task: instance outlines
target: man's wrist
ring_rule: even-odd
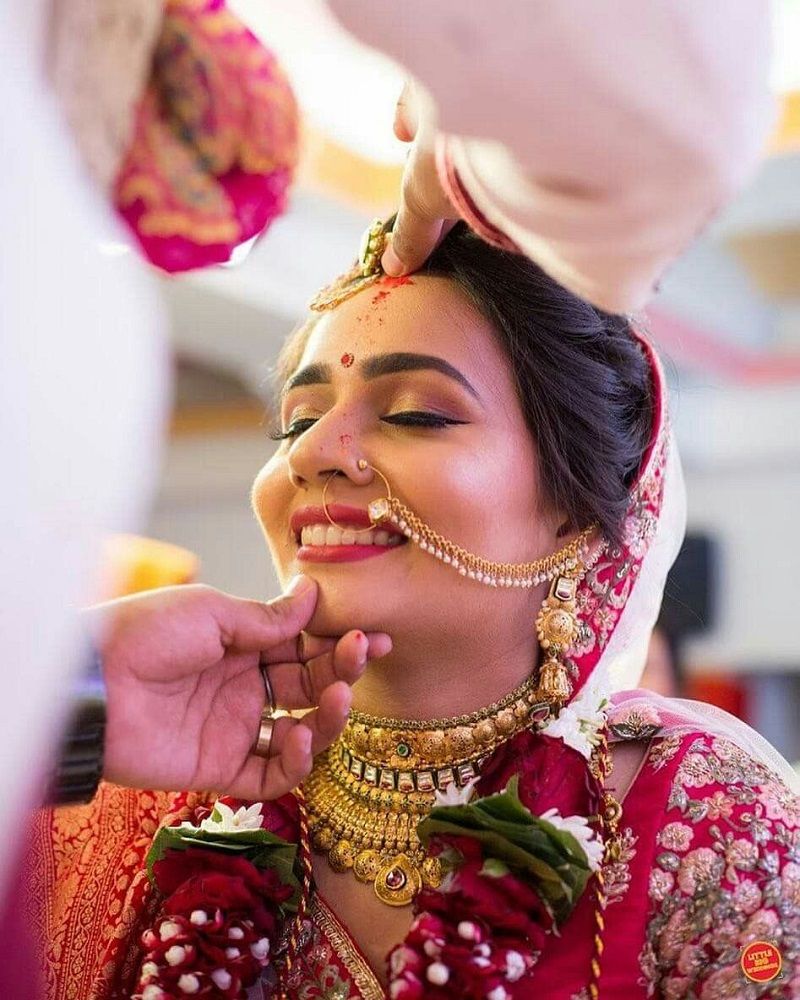
[[[60,757],[51,781],[48,794],[48,804],[54,805],[87,802],[93,798],[103,774],[106,719],[106,700],[100,659],[95,651],[88,671],[76,683],[68,726],[61,744]]]

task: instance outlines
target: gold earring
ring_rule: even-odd
[[[583,567],[576,566],[567,574],[557,576],[553,582],[548,597],[544,600],[536,620],[536,632],[545,657],[540,667],[538,687],[536,693],[536,698],[560,705],[568,700],[572,692],[572,686],[563,657],[577,637],[579,628],[575,601],[578,580]]]

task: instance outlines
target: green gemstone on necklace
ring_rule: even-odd
[[[403,758],[410,756],[411,752],[411,747],[405,742],[402,741],[397,744],[396,749],[397,755]]]

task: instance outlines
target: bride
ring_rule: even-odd
[[[347,1000],[430,997],[703,998],[800,997],[800,808],[788,766],[760,737],[725,714],[635,690],[668,569],[681,543],[684,513],[680,467],[669,429],[663,375],[652,348],[624,317],[601,313],[562,288],[528,260],[489,246],[459,223],[417,275],[391,280],[378,269],[383,227],[374,227],[361,264],[316,297],[310,318],[289,338],[280,360],[278,448],[255,480],[252,503],[282,582],[301,572],[316,579],[320,597],[310,629],[338,636],[353,628],[390,633],[393,648],[356,682],[349,723],[296,794],[270,803],[247,803],[193,794],[135,793],[104,786],[92,805],[44,815],[37,826],[32,881],[45,903],[49,994],[54,997],[326,997]],[[259,867],[254,854],[217,851],[221,844],[267,844],[265,829],[295,846],[295,865]],[[266,709],[258,750],[266,753],[275,719]]]

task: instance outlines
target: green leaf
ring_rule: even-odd
[[[510,870],[532,887],[549,907],[559,923],[568,917],[584,890],[590,873],[587,856],[576,838],[543,819],[533,816],[520,800],[518,793],[518,778],[514,776],[503,791],[462,805],[435,807],[427,818],[418,825],[418,834],[426,846],[432,837],[439,835],[468,836],[478,840],[483,845],[486,858],[482,874],[492,878]]]

